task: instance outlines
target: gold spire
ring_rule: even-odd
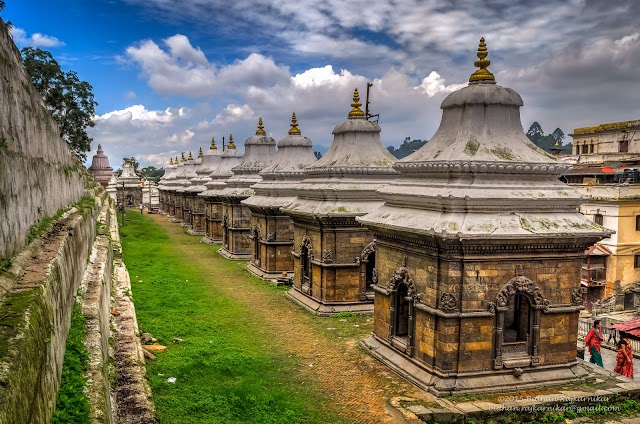
[[[557,139],[555,145],[556,147],[560,147],[559,143],[559,139]]]
[[[191,151],[189,152],[188,161],[193,161],[192,153]]]
[[[181,156],[181,162],[186,162],[185,156],[183,151],[182,153]]]
[[[233,141],[233,137],[231,133],[230,132],[229,140],[228,149],[236,149],[236,147]]]
[[[354,91],[353,98],[353,103],[351,104],[352,108],[348,115],[349,118],[359,117],[363,117],[365,116],[364,112],[360,109],[361,104],[359,100],[360,100],[359,95],[357,87]]]
[[[199,151],[198,158],[202,158],[203,156],[203,152],[201,147],[200,146]]]
[[[174,165],[173,160],[173,158],[170,158],[170,162],[169,165]]]
[[[179,160],[177,155],[176,158],[176,159],[174,164],[177,165],[179,164]]]
[[[297,120],[295,112],[292,115],[292,123],[290,124],[291,128],[288,133],[290,135],[300,135],[301,133],[300,129],[298,127]]]
[[[480,69],[476,70],[470,77],[469,82],[482,81],[495,81],[494,75],[487,69],[491,62],[485,59],[488,54],[486,46],[484,37],[481,37],[478,49],[477,56],[480,60],[474,62],[474,65]]]
[[[258,129],[257,129],[255,134],[258,135],[266,135],[266,133],[263,126],[263,122],[261,116],[259,119],[258,125]]]
[[[212,135],[210,149],[215,150],[217,150],[217,146],[215,144],[215,140],[213,136]]]

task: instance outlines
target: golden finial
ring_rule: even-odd
[[[361,104],[359,100],[360,100],[359,95],[357,87],[354,91],[353,98],[353,103],[351,104],[352,108],[348,115],[349,118],[359,117],[363,117],[365,116],[364,112],[360,109]]]
[[[292,123],[290,124],[291,128],[288,133],[290,135],[300,135],[301,133],[300,129],[298,127],[297,120],[295,112],[292,115]]]
[[[266,135],[266,133],[263,126],[263,122],[261,116],[259,119],[258,125],[258,129],[257,129],[255,134],[258,135]]]
[[[176,158],[176,159],[174,164],[177,165],[179,164],[179,160],[177,155]]]
[[[557,139],[555,145],[557,147],[561,146],[559,144],[559,139]]]
[[[201,147],[200,146],[199,151],[198,158],[202,158],[203,156],[203,152]]]
[[[169,165],[174,165],[173,160],[173,158],[170,158],[170,162]]]
[[[233,137],[232,134],[230,134],[229,139],[228,149],[236,149],[236,147],[233,141]]]
[[[210,149],[215,150],[217,150],[217,146],[215,144],[215,140],[213,136],[212,137],[211,142]]]
[[[185,156],[183,151],[182,153],[181,156],[181,162],[186,162]]]
[[[476,70],[470,77],[469,82],[484,81],[495,81],[494,75],[487,69],[491,62],[485,59],[488,54],[486,46],[484,37],[481,37],[478,49],[477,56],[480,60],[474,62],[474,65],[480,69]]]
[[[189,152],[188,161],[193,161],[192,153],[191,151]]]

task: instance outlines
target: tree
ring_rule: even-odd
[[[157,183],[164,174],[165,172],[164,168],[159,168],[161,169],[156,168],[153,166],[149,166],[142,168],[140,171],[140,176],[146,179],[147,178],[151,178]]]
[[[86,152],[90,151],[92,138],[88,136],[86,129],[95,125],[92,120],[97,104],[94,100],[91,84],[81,80],[75,71],[64,72],[58,63],[49,52],[36,48],[26,47],[22,49],[23,64],[31,78],[33,85],[43,98],[45,105],[58,124],[61,136],[69,145],[74,153],[82,160],[86,160]]]
[[[139,167],[139,163],[134,157],[126,158],[127,157],[123,158],[123,165],[127,162],[128,162],[133,166],[134,170],[135,171],[137,172]]]
[[[534,122],[530,127],[528,131],[527,130],[527,135],[535,144],[535,140],[539,138],[544,136],[544,132],[538,122]]]
[[[411,154],[415,151],[421,148],[428,140],[421,140],[417,139],[412,141],[410,137],[406,137],[400,146],[401,147],[396,148],[392,146],[387,147],[387,150],[398,159],[401,159]]]

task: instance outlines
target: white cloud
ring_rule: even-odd
[[[11,34],[16,44],[24,46],[41,47],[47,47],[47,48],[64,46],[66,44],[55,37],[39,33],[34,33],[28,37],[26,31],[21,28],[15,27],[11,30]]]
[[[194,97],[208,97],[220,91],[227,91],[239,86],[250,85],[262,85],[270,83],[275,83],[286,78],[288,74],[288,69],[275,64],[273,59],[254,53],[250,54],[243,60],[238,60],[231,64],[219,67],[209,62],[199,48],[194,48],[186,37],[178,34],[164,40],[164,44],[168,47],[168,51],[162,50],[155,42],[148,40],[126,49],[126,53],[130,59],[141,66],[144,76],[154,90],[165,95],[180,95]]]
[[[217,114],[212,124],[214,125],[223,126],[231,124],[237,122],[241,120],[246,120],[253,119],[255,115],[254,111],[246,104],[240,106],[233,104],[228,104],[224,109],[224,110]]]
[[[137,95],[134,91],[130,90],[126,92],[124,96],[126,100],[132,100],[136,98],[137,96]]]
[[[428,76],[423,79],[420,85],[414,88],[421,90],[429,96],[433,96],[438,93],[449,93],[457,90],[467,85],[466,83],[462,84],[457,84],[445,85],[444,80],[436,71],[432,71]]]

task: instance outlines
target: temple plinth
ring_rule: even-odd
[[[293,248],[293,221],[279,210],[290,203],[296,198],[292,191],[295,187],[304,177],[303,169],[317,160],[312,150],[312,143],[310,139],[303,136],[298,128],[297,119],[294,112],[291,127],[288,136],[278,142],[278,148],[275,158],[272,163],[260,172],[262,179],[251,187],[255,194],[241,202],[251,210],[250,228],[252,257],[248,267],[249,271],[263,279],[275,280],[285,273],[288,278],[293,277],[294,269],[292,252]],[[280,281],[289,281],[281,278]]]
[[[304,179],[292,190],[296,198],[280,210],[292,219],[294,236],[292,253],[295,276],[292,289],[287,293],[296,302],[320,315],[331,315],[342,311],[363,312],[372,312],[374,294],[371,288],[375,263],[375,244],[373,234],[355,219],[383,205],[376,190],[388,184],[398,173],[391,167],[396,160],[383,145],[380,138],[381,127],[376,123],[368,121],[360,108],[359,95],[355,89],[352,107],[347,120],[333,128],[333,143],[323,157],[304,169]]]
[[[270,164],[276,153],[276,143],[274,139],[267,136],[263,126],[261,117],[255,134],[244,142],[245,152],[243,162],[232,169],[234,175],[226,181],[226,186],[221,192],[223,218],[226,224],[222,227],[225,234],[222,248],[217,252],[229,259],[236,260],[251,259],[251,212],[248,207],[241,202],[255,193],[251,187],[263,178],[258,173]]]
[[[568,167],[530,142],[524,133],[520,120],[521,97],[514,90],[497,85],[488,68],[486,46],[482,39],[476,64],[480,68],[472,77],[469,86],[450,94],[442,103],[442,119],[437,132],[421,149],[393,165],[400,178],[377,191],[385,205],[357,219],[376,237],[374,335],[363,342],[367,351],[420,387],[440,395],[508,391],[579,381],[588,374],[576,362],[576,349],[579,310],[583,309],[580,279],[581,263],[586,248],[612,233],[576,212],[582,198],[571,188],[557,179]]]

